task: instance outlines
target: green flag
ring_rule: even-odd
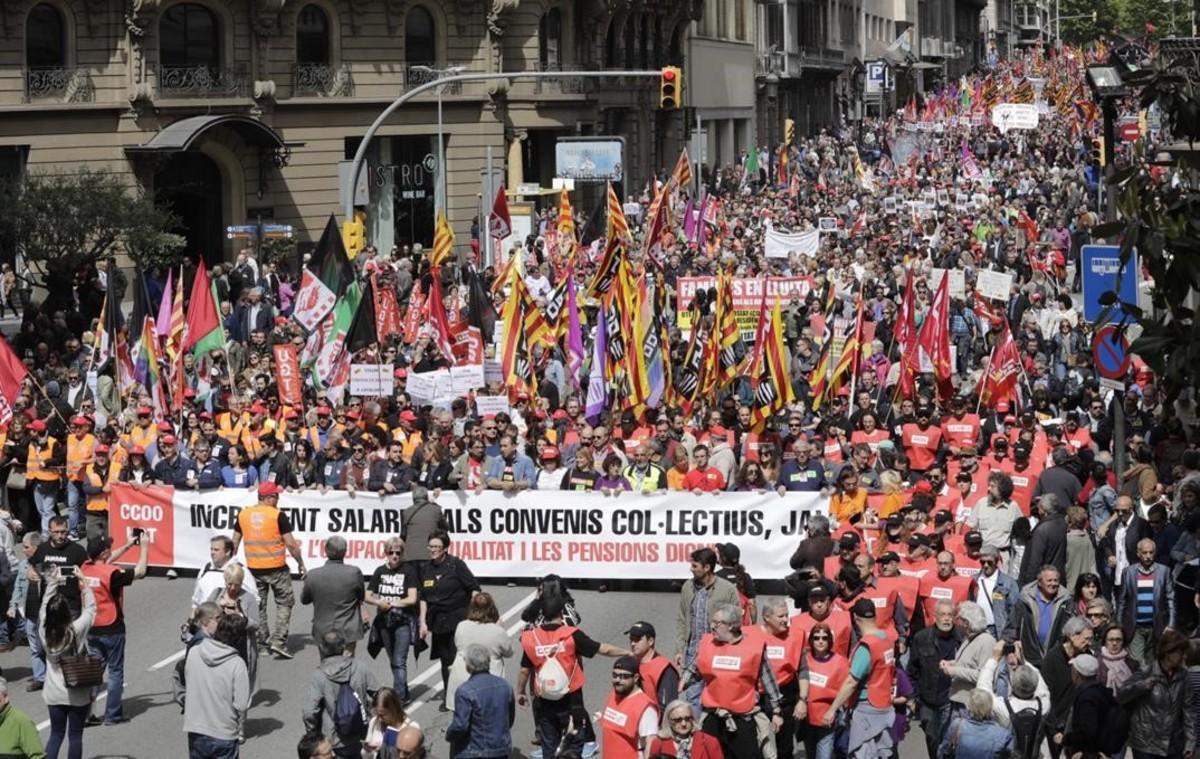
[[[757,150],[756,146],[752,145],[747,156],[745,166],[745,173],[756,180],[759,172],[759,163]]]

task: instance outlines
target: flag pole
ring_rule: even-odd
[[[852,364],[850,368],[851,376],[849,394],[848,408],[852,408],[855,401],[858,369],[862,354],[862,347],[861,343],[862,335],[862,325],[863,311],[862,313],[864,283],[860,280],[859,302],[856,317],[858,322],[855,326],[857,356],[852,357]]]

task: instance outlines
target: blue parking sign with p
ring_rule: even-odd
[[[1138,300],[1138,287],[1140,275],[1136,249],[1132,252],[1124,267],[1121,266],[1120,245],[1086,245],[1081,248],[1081,276],[1083,296],[1083,314],[1086,321],[1097,324],[1106,307],[1100,301],[1105,292],[1116,290],[1120,301],[1136,304]],[[1105,322],[1120,322],[1123,314],[1119,304],[1114,304],[1109,311]]]

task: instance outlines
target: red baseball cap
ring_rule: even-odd
[[[94,449],[94,454],[101,455],[106,455],[110,453],[110,447],[105,444],[98,444]]]
[[[163,436],[160,442],[165,445],[175,445],[177,442],[177,438],[173,435],[168,434]]]
[[[286,420],[298,418],[299,414],[296,410],[292,408],[287,408],[283,413],[283,418]]]
[[[137,412],[137,416],[148,416],[152,415],[152,410],[150,406],[142,406],[138,407]]]
[[[541,453],[541,460],[560,460],[560,450],[555,446],[546,446]]]
[[[39,419],[36,419],[29,424],[29,428],[35,432],[40,433],[46,431],[46,425],[44,421]]]
[[[253,414],[263,414],[267,413],[267,407],[260,401],[256,400],[250,407],[249,411]]]
[[[408,372],[406,368],[400,367],[402,368],[398,368],[394,371],[394,375],[396,378],[403,379],[407,377]]]
[[[399,420],[411,423],[415,423],[418,418],[416,414],[409,409],[406,409],[399,414]]]
[[[145,449],[141,446],[134,446],[129,449],[129,455],[145,455]]]
[[[85,416],[79,415],[72,418],[71,423],[72,426],[89,426],[92,421]]]
[[[316,411],[317,415],[323,417],[327,417],[331,415],[331,411],[330,407],[322,405],[318,407]]]
[[[272,482],[264,482],[258,486],[257,493],[260,498],[263,498],[280,495],[281,490],[279,486]]]
[[[157,424],[157,429],[161,432],[170,432],[172,429],[172,425],[168,422],[164,420]]]

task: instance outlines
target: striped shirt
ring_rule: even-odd
[[[1153,567],[1147,574],[1140,566],[1135,575],[1136,587],[1136,601],[1135,624],[1139,626],[1152,626],[1154,622],[1154,592],[1155,588]]]

